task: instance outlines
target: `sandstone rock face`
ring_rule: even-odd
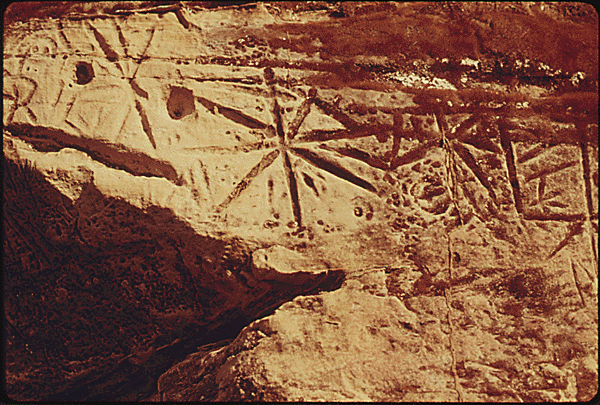
[[[490,401],[587,401],[597,392],[598,328],[598,55],[598,14],[586,4],[529,3],[254,3],[234,5],[188,3],[166,4],[111,2],[11,7],[5,17],[3,92],[5,307],[7,346],[7,393],[17,400],[145,399],[165,400]]]

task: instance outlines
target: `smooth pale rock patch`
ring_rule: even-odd
[[[159,379],[159,393],[164,401],[180,400],[227,401],[249,400],[258,401],[397,401],[423,399],[434,401],[453,401],[458,399],[450,371],[452,360],[449,354],[442,355],[431,348],[421,333],[419,319],[396,297],[378,297],[362,288],[372,286],[375,280],[384,277],[368,277],[365,283],[357,279],[347,283],[340,290],[311,296],[301,296],[283,305],[272,315],[252,323],[229,345],[201,356],[191,356],[183,363],[170,370]],[[449,343],[446,337],[437,347],[443,349]]]
[[[288,284],[301,285],[306,283],[311,277],[322,274],[328,271],[328,264],[315,257],[305,255],[279,245],[274,245],[268,248],[256,250],[252,254],[252,274],[257,280],[270,281],[275,281]]]

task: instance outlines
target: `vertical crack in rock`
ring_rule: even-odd
[[[442,118],[440,114],[435,114],[436,120],[440,129],[442,146],[444,149],[444,163],[446,178],[446,187],[452,199],[452,202],[458,216],[459,225],[463,225],[464,221],[458,205],[458,193],[457,189],[458,183],[456,179],[454,156],[454,152],[452,147],[446,136],[446,131],[444,130],[446,126],[441,124]],[[431,145],[434,141],[429,141]],[[425,146],[426,142],[423,146]]]
[[[582,169],[583,173],[585,198],[587,209],[587,220],[590,224],[590,231],[591,229],[591,218],[594,213],[593,208],[590,172],[590,159],[586,142],[584,128],[579,128],[582,140],[579,145],[581,152]],[[598,264],[598,248],[591,234],[590,233],[591,244],[591,248],[596,264]]]
[[[455,386],[454,387],[458,396],[458,402],[464,402],[464,395],[457,371],[457,367],[456,350],[454,338],[455,331],[452,319],[452,307],[451,303],[452,299],[451,294],[452,286],[452,282],[454,279],[454,275],[452,270],[453,252],[451,238],[451,234],[447,232],[448,266],[449,278],[450,282],[444,291],[444,295],[447,312],[447,319],[449,326],[449,334],[448,334],[450,345],[450,349],[452,360],[452,372]]]

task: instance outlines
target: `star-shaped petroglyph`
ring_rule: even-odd
[[[264,77],[249,76],[242,81],[246,90],[267,100],[272,123],[211,97],[185,88],[182,83],[187,80],[178,69],[181,85],[177,99],[188,99],[187,103],[167,102],[167,110],[174,121],[194,112],[197,103],[219,117],[263,135],[227,144],[207,144],[192,148],[204,156],[210,153],[244,158],[245,162],[229,169],[243,174],[225,186],[226,196],[219,193],[211,197],[214,213],[223,214],[253,186],[263,181],[259,176],[271,168],[280,167],[277,175],[282,174],[293,222],[299,227],[306,222],[306,190],[317,198],[324,196],[313,173],[320,173],[324,183],[336,178],[357,191],[379,197],[385,195],[386,182],[393,173],[397,181],[404,167],[426,161],[432,150],[443,151],[445,177],[422,175],[422,184],[413,184],[407,189],[420,200],[422,209],[437,216],[452,206],[445,200],[452,199],[459,214],[468,208],[484,221],[490,217],[502,218],[503,211],[514,210],[526,220],[580,222],[598,218],[594,204],[596,169],[588,149],[595,143],[584,137],[582,123],[595,122],[594,114],[587,112],[580,117],[561,115],[559,121],[569,122],[576,130],[557,130],[537,123],[529,129],[523,127],[517,104],[498,94],[465,91],[437,92],[417,91],[411,105],[403,107],[373,107],[366,99],[356,115],[324,95],[326,89],[310,89],[306,86],[285,86],[270,68],[264,68]],[[82,30],[86,31],[96,57],[104,57],[117,73],[113,84],[106,88],[97,85],[92,67],[100,65],[76,61],[74,89],[59,90],[55,104],[66,107],[65,123],[78,131],[82,138],[44,131],[43,135],[85,151],[96,158],[135,174],[161,176],[179,185],[186,184],[174,161],[161,160],[164,137],[153,121],[155,95],[142,81],[150,79],[139,72],[160,30],[159,22],[140,34],[115,20],[114,25],[93,22],[65,27],[59,24],[60,38],[36,43],[43,57],[57,53],[59,43],[72,53],[71,35],[76,39]],[[24,65],[31,47],[24,43],[16,52],[22,59],[18,74],[6,77],[5,96],[8,107],[7,121],[29,122],[41,126],[45,124],[44,107],[36,98],[36,108],[30,105],[41,77]],[[116,147],[108,153],[94,153],[127,141],[123,133],[132,134],[139,129],[132,124],[135,114],[148,141],[147,150],[135,154]],[[581,203],[575,203],[562,194],[557,179],[581,177]],[[301,129],[314,110],[336,124],[324,129]],[[540,103],[536,109],[529,109],[525,115],[539,114],[538,122],[555,117],[557,108]],[[559,146],[548,147],[548,142],[571,150],[569,159],[537,158],[542,154],[549,154]],[[130,100],[117,115],[113,114],[114,99]],[[97,132],[109,137],[109,143],[89,139]],[[295,100],[293,108],[281,101],[283,92]],[[87,112],[88,100],[100,106],[97,111]],[[372,109],[373,121],[357,118]],[[575,225],[567,239],[579,233],[580,227]],[[101,131],[95,131],[99,121],[108,122]],[[178,21],[185,27],[190,25],[177,14]],[[362,142],[368,139],[378,141],[376,152],[374,143]],[[536,160],[544,160],[544,165],[535,168]],[[409,148],[403,139],[412,140]],[[176,8],[163,11],[179,13]],[[212,78],[215,82],[231,80]],[[310,174],[300,167],[311,168]],[[116,35],[107,35],[114,28]],[[198,63],[194,57],[188,63]],[[124,88],[118,80],[126,81]]]
[[[328,145],[328,141],[343,139],[349,140],[373,135],[373,128],[365,128],[344,114],[332,104],[321,99],[316,89],[312,88],[302,96],[303,100],[295,110],[295,116],[285,123],[283,108],[278,99],[278,93],[285,90],[278,86],[272,69],[266,68],[264,72],[264,78],[271,104],[271,113],[273,118],[274,128],[238,110],[224,106],[202,97],[198,97],[199,102],[210,111],[219,113],[221,116],[250,128],[264,131],[273,136],[253,144],[230,148],[229,153],[244,152],[245,148],[264,151],[260,161],[252,167],[236,185],[226,198],[215,206],[216,213],[224,212],[256,179],[258,175],[277,162],[282,165],[295,227],[301,227],[303,222],[303,209],[298,184],[303,181],[318,197],[319,191],[312,177],[306,173],[298,171],[291,162],[299,158],[317,170],[326,172],[344,181],[369,192],[377,194],[377,188],[372,182],[353,172],[333,159],[325,152],[337,151],[341,156],[345,156],[364,162],[376,169],[384,170],[388,169],[388,164],[371,156],[369,152],[350,147],[345,149]],[[314,104],[337,121],[345,128],[325,131],[313,130],[301,137],[297,136],[302,125]],[[204,147],[203,150],[211,150],[211,147]],[[319,146],[314,149],[315,142]]]

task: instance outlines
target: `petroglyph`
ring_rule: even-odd
[[[239,346],[249,335],[272,342],[272,353],[287,353],[278,338],[313,344],[310,356],[362,352],[327,329],[344,330],[349,338],[378,345],[363,352],[397,359],[391,369],[398,371],[374,391],[344,370],[326,370],[319,378],[332,386],[309,390],[324,399],[417,401],[464,400],[544,401],[588,399],[582,387],[598,375],[589,365],[597,354],[589,327],[597,321],[598,165],[597,57],[589,49],[597,40],[597,19],[576,6],[521,4],[296,3],[198,4],[54,4],[61,18],[33,18],[5,26],[3,115],[7,194],[5,251],[11,267],[9,318],[12,342],[26,342],[19,354],[75,367],[67,348],[61,356],[32,341],[37,332],[23,309],[71,304],[79,289],[102,296],[118,289],[123,305],[152,316],[135,342],[114,350],[116,379],[160,372],[142,368],[168,353],[189,353],[197,342],[186,331],[227,320],[245,325],[295,295],[341,288],[331,296],[298,299],[281,310],[326,318],[302,337],[280,320],[270,329],[257,326],[202,364],[218,363],[223,352],[234,362],[255,343]],[[119,382],[96,382],[93,376],[64,388],[41,387],[42,398],[55,399],[77,386],[71,399],[128,398]],[[236,383],[220,372],[224,386],[207,376],[199,389],[211,400],[260,399],[250,381],[240,394],[227,391]],[[13,355],[9,382],[23,393],[37,382],[31,372],[24,387]],[[51,278],[56,291],[25,280],[29,273]],[[174,393],[166,378],[161,390],[167,400],[190,400]],[[61,324],[62,341],[76,341],[73,327]],[[357,319],[363,304],[386,312]],[[92,277],[79,268],[87,256],[93,258]],[[106,320],[129,336],[138,336],[126,324]],[[302,400],[290,391],[281,397],[264,395],[269,400]],[[332,308],[349,306],[348,313],[336,320]],[[320,333],[338,343],[321,348]],[[74,352],[82,358],[93,358],[81,344]],[[562,338],[552,325],[559,325],[569,338]],[[578,335],[579,343],[560,345]],[[103,251],[111,243],[119,253]],[[354,329],[339,319],[362,325]],[[88,317],[77,307],[78,318]]]

